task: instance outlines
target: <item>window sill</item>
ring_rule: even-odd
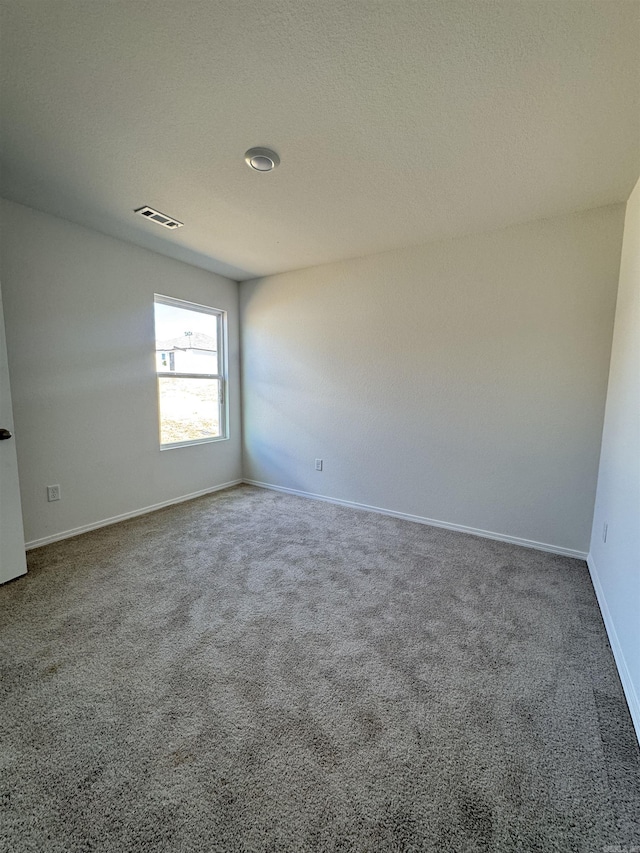
[[[209,438],[197,439],[189,441],[160,445],[158,450],[163,451],[187,447],[195,446],[229,440],[229,435]]]

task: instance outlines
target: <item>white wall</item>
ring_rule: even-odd
[[[503,230],[259,279],[241,284],[244,445],[244,472],[251,480],[474,528],[586,554],[590,535],[618,278],[624,207],[619,205]],[[324,458],[324,472],[314,472],[314,457]]]
[[[627,203],[611,362],[589,564],[601,607],[636,728],[640,737],[640,180]],[[606,545],[602,538],[605,522],[608,526]]]
[[[26,542],[33,542],[241,478],[240,407],[238,352],[238,298],[236,282],[39,212],[1,200],[2,235],[0,276],[2,283]],[[153,309],[153,291],[228,311],[230,378],[230,440],[159,452]],[[61,485],[62,501],[47,503],[46,485]]]

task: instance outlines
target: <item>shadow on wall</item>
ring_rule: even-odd
[[[301,479],[292,474],[297,464],[297,455],[289,453],[280,446],[272,443],[268,443],[256,437],[248,436],[246,447],[252,450],[245,450],[245,461],[246,471],[250,471],[258,466],[267,466],[270,473],[270,484],[276,485],[285,484],[289,488],[304,490],[304,485]]]

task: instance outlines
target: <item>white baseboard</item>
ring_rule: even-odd
[[[640,699],[627,665],[624,653],[616,632],[615,626],[606,599],[593,556],[589,552],[587,562],[596,596],[606,629],[616,665],[639,742],[640,742]]]
[[[244,478],[243,482],[249,485],[322,501],[330,503],[373,512],[410,521],[508,543],[563,556],[586,560],[587,553],[562,547],[498,533],[405,513],[351,501],[339,499]]]
[[[107,526],[169,506],[191,500],[201,496],[229,488],[243,483],[242,478],[208,488],[142,508],[61,532],[25,543],[25,549],[30,550],[54,542],[73,537],[92,530]]]

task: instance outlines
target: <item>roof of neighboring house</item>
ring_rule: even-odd
[[[189,336],[184,335],[170,339],[156,341],[156,351],[163,351],[195,349],[209,351],[217,351],[216,339],[203,333],[196,332]]]

